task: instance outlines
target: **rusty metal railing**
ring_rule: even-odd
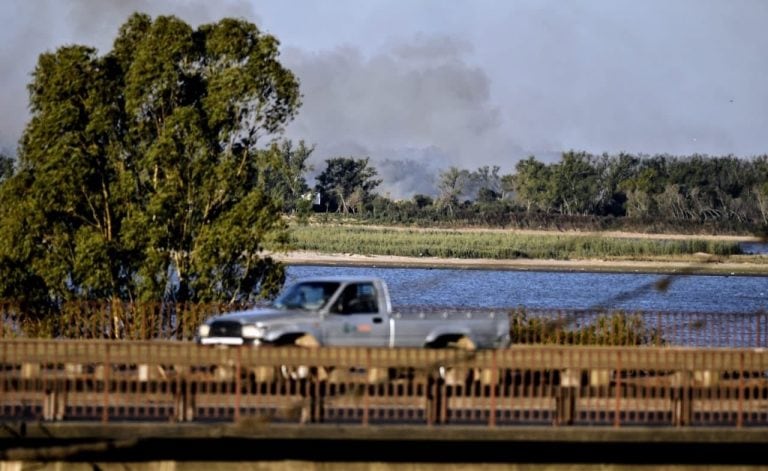
[[[25,306],[14,302],[0,302],[0,338],[16,338],[20,337],[37,338],[106,339],[147,340],[151,339],[182,340],[193,338],[197,328],[207,317],[235,310],[244,306],[219,303],[178,303],[144,302],[140,303],[93,301],[72,301],[45,312],[36,312]]]
[[[768,312],[762,311],[746,313],[733,312],[718,313],[660,311],[584,310],[539,310],[517,309],[510,312],[512,342],[530,344],[590,345],[641,345],[707,347],[758,348],[768,347]]]
[[[174,341],[40,340],[0,340],[0,416],[3,420],[90,421],[255,421],[294,423],[320,422],[366,425],[404,424],[441,425],[467,424],[500,427],[515,425],[606,425],[620,427],[643,425],[682,427],[711,426],[768,427],[768,352],[758,349],[712,349],[645,346],[516,346],[506,349],[474,351],[417,349],[212,347]]]
[[[493,311],[510,317],[510,334],[514,344],[599,345],[645,345],[668,346],[758,348],[768,347],[768,312],[740,313],[709,313],[597,310],[538,310],[521,308],[493,309]],[[200,324],[208,317],[243,307],[223,304],[90,302],[69,302],[46,315],[30,313],[24,306],[9,302],[0,302],[0,338],[40,338],[162,340],[191,340]],[[403,314],[440,309],[432,307],[402,307]],[[467,308],[466,311],[482,311]]]

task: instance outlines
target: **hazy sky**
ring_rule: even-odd
[[[174,14],[195,26],[230,16],[245,18],[280,40],[283,62],[300,77],[305,103],[287,135],[315,145],[316,167],[330,156],[370,157],[387,181],[393,196],[426,189],[428,174],[451,165],[472,170],[484,165],[501,165],[503,174],[511,172],[516,161],[531,154],[549,162],[568,149],[614,154],[618,152],[754,156],[768,151],[768,0],[233,0],[213,2],[209,0],[2,0],[0,39],[0,147],[13,150],[28,118],[26,85],[39,54],[70,43],[93,45],[102,53],[108,52],[119,27],[134,10],[153,15]]]

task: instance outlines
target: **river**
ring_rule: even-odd
[[[420,305],[458,307],[553,309],[613,309],[707,313],[754,313],[768,309],[768,278],[748,276],[685,275],[669,277],[665,275],[622,273],[555,272],[449,269],[317,266],[295,265],[287,268],[288,282],[302,277],[347,275],[362,276],[376,276],[385,280],[389,286],[394,306]],[[665,290],[656,286],[665,281],[669,281]]]

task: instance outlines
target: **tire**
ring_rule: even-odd
[[[459,386],[468,387],[479,376],[475,368],[468,368],[464,366],[449,366],[442,365],[438,367],[438,376],[447,386]],[[442,343],[443,348],[454,349],[470,352],[475,351],[476,347],[473,341],[468,336],[462,336],[455,339],[450,339]]]
[[[313,377],[322,381],[327,380],[329,372],[327,368],[321,367],[310,367],[306,365],[291,366],[287,365],[281,365],[278,370],[283,379],[296,381],[308,379]],[[319,348],[320,344],[315,337],[309,334],[304,334],[295,338],[290,342],[280,343],[284,346],[293,346],[305,348]]]

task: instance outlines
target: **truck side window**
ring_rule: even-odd
[[[357,312],[366,313],[374,313],[378,312],[378,306],[376,292],[374,285],[370,283],[366,283],[364,284],[358,284],[358,299],[357,299],[359,306]]]
[[[334,312],[341,314],[372,313],[378,312],[376,297],[376,292],[372,283],[359,283],[347,286],[342,293],[334,307]]]

